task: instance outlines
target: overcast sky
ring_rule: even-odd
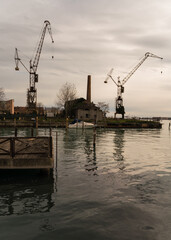
[[[26,92],[29,85],[29,75],[21,64],[20,67],[20,72],[15,71],[14,52],[16,46],[18,48],[21,60],[29,68],[29,60],[34,57],[34,52],[40,37],[40,33],[43,26],[44,20],[50,20],[53,36],[55,42],[53,45],[47,32],[46,34],[38,68],[39,82],[37,85],[38,97],[38,102],[42,102],[46,106],[54,106],[56,95],[64,83],[69,82],[75,84],[79,97],[86,97],[87,75],[92,75],[92,101],[95,103],[102,101],[109,104],[111,115],[114,111],[114,103],[117,92],[117,88],[111,80],[104,84],[105,77],[111,68],[114,68],[113,76],[116,80],[118,76],[124,78],[148,51],[149,52],[164,58],[162,60],[155,58],[148,58],[140,67],[128,81],[125,85],[125,92],[123,96],[126,115],[133,116],[171,116],[171,2],[168,0],[141,0],[60,0],[0,0],[1,5],[0,10],[0,29],[1,33],[0,42],[0,85],[5,91],[7,99],[13,98],[15,102],[15,106],[25,106],[26,102]]]

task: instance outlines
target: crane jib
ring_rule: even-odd
[[[126,83],[128,80],[134,73],[143,63],[148,57],[152,57],[162,59],[160,60],[164,59],[160,57],[151,53],[147,52],[141,61],[134,67],[122,81],[122,85]]]

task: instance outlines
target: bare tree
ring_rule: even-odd
[[[5,94],[3,88],[0,88],[0,101],[4,101],[5,99]]]
[[[106,116],[106,114],[109,113],[109,104],[108,104],[104,102],[98,102],[97,107],[99,107],[102,111],[105,118]]]
[[[57,95],[57,99],[56,103],[57,107],[61,108],[59,109],[65,108],[66,116],[68,116],[68,111],[70,106],[69,102],[74,100],[75,98],[76,100],[77,93],[76,88],[74,84],[68,83],[66,82],[61,88],[59,91],[59,93]]]
[[[0,88],[0,110],[2,113],[5,109],[5,101],[4,103],[5,99],[5,94],[3,88]]]

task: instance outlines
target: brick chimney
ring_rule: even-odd
[[[87,101],[91,103],[91,75],[88,75],[87,84]]]

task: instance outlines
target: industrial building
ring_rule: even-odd
[[[103,119],[103,114],[102,110],[98,107],[92,102],[91,101],[91,77],[92,76],[88,75],[87,86],[87,99],[81,98],[76,99],[71,101],[67,101],[65,104],[65,110],[70,118],[74,118],[79,120],[88,121],[94,121],[92,122],[102,121]]]
[[[11,100],[4,101],[0,101],[0,114],[14,114],[14,99],[9,99]]]
[[[20,115],[34,114],[35,113],[39,115],[44,115],[44,108],[42,107],[36,107],[36,108],[33,113],[33,110],[31,108],[27,107],[16,106],[15,108],[14,106],[14,113]]]

